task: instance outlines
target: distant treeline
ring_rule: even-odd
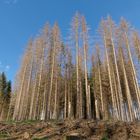
[[[4,72],[0,73],[0,121],[7,119],[7,118],[9,107],[11,95],[11,81],[8,81]]]

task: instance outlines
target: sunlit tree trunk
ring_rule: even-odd
[[[27,69],[27,62],[24,67],[23,74],[21,82],[20,89],[19,93],[15,93],[17,94],[16,97],[16,101],[14,110],[13,119],[13,120],[17,120],[19,109],[21,99],[23,90],[23,88],[25,80],[25,76]]]
[[[29,115],[29,120],[35,120],[35,107],[34,109],[35,105],[35,102],[36,98],[35,100],[36,95],[35,97],[36,93],[37,89],[36,91],[37,88],[35,87],[37,87],[38,75],[36,71],[35,76],[35,81],[32,83],[34,83],[33,90],[31,94],[32,95],[30,108]]]
[[[52,55],[52,60],[51,73],[50,87],[49,93],[48,102],[47,115],[47,119],[50,119],[50,111],[51,107],[50,109],[51,105],[51,98],[52,94],[53,82],[54,74],[54,70],[55,56],[56,47],[55,49],[56,46],[55,45],[55,43],[54,43]]]
[[[140,107],[140,93],[139,86],[136,73],[134,65],[132,58],[131,52],[130,49],[129,42],[126,31],[125,33],[126,42],[126,46],[128,51],[128,55],[129,57],[132,70],[134,80],[135,84],[134,82],[136,89],[136,93],[139,109]]]
[[[96,119],[99,120],[100,119],[98,106],[98,101],[99,100],[95,99],[95,105],[96,115]]]
[[[82,63],[83,65],[82,60],[83,60],[82,57],[81,52],[79,55],[79,76],[80,74],[79,79],[79,118],[81,118],[79,119],[84,118],[83,113],[83,91],[82,82],[84,78],[83,79],[84,75],[83,68],[82,67]],[[89,102],[90,104],[90,101],[88,98]],[[89,107],[90,109],[90,106]]]
[[[66,78],[64,83],[65,87],[64,96],[64,119],[68,118],[67,117],[67,76],[64,78]],[[67,69],[66,71],[66,76],[67,74]]]
[[[33,58],[31,58],[31,62],[32,61],[30,65],[31,65],[31,67],[29,73],[29,77],[28,75],[29,78],[27,84],[27,89],[24,94],[24,98],[22,99],[23,101],[23,105],[21,107],[19,115],[19,120],[23,120],[26,119],[26,114],[28,106],[28,102],[30,93],[29,93],[31,81],[33,66]]]
[[[126,93],[128,105],[129,113],[130,121],[133,121],[133,113],[132,108],[133,108],[131,95],[130,92],[129,86],[126,73],[125,67],[124,60],[122,52],[122,50],[120,47],[120,55],[122,66],[122,68],[124,76],[125,83],[126,89]]]
[[[57,116],[58,113],[57,112],[58,102],[57,104],[58,96],[58,80],[56,76],[55,89],[55,98],[53,99],[55,99],[54,103],[54,107],[53,118],[56,119],[57,119],[58,114]]]
[[[133,32],[133,43],[135,50],[136,53],[138,58],[138,61],[140,61],[140,38],[137,32]]]
[[[67,60],[68,58],[67,62],[68,60],[68,77],[69,81],[68,86],[68,118],[71,118],[69,119],[73,118],[73,111],[72,107],[73,109],[72,102],[72,98],[73,100],[72,95],[72,59],[71,61],[72,58],[71,53],[68,49]]]
[[[77,100],[76,109],[77,109],[76,113],[76,117],[79,118],[80,117],[79,114],[80,110],[79,109],[79,96],[80,92],[79,87],[79,45],[78,41],[79,43],[78,34],[79,22],[78,15],[76,15],[75,20],[75,24],[74,22],[75,26],[75,39],[76,53],[76,80],[77,90],[76,88],[77,92]]]
[[[136,93],[136,95],[138,103],[139,109],[140,107],[140,91],[138,82],[137,77],[137,76],[134,64],[132,58],[132,54],[131,54],[129,41],[127,33],[129,29],[128,30],[128,26],[125,20],[121,20],[120,27],[122,31],[123,29],[123,35],[125,40],[128,56],[128,57],[130,61],[131,69],[132,67],[132,72],[134,80],[134,85],[136,88],[135,87]]]
[[[106,57],[107,63],[108,72],[109,80],[110,87],[111,95],[112,103],[112,107],[113,111],[112,109],[113,113],[113,119],[115,117],[114,114],[115,116],[114,111],[116,109],[114,96],[113,87],[111,74],[110,63],[108,55],[107,47],[105,34],[104,36],[105,50]]]
[[[97,56],[96,55],[97,59],[98,72],[99,74],[98,73],[99,82],[100,92],[101,104],[101,108],[102,116],[104,119],[104,109],[103,96],[102,84],[101,73],[100,62],[100,58],[99,54],[100,56],[99,52],[99,48],[100,47],[96,46],[96,50]]]
[[[114,64],[116,73],[117,84],[118,86],[117,85],[118,89],[119,101],[120,105],[119,106],[120,110],[119,113],[122,121],[124,117],[123,114],[123,107],[122,109],[123,104],[122,89],[121,90],[120,78],[119,74],[117,61],[116,56],[115,48],[113,36],[112,30],[114,30],[111,28],[114,28],[112,24],[112,22],[110,18],[108,18],[109,26],[110,37],[113,51]]]
[[[88,35],[87,31],[86,22],[84,17],[82,17],[82,29],[83,39],[83,43],[84,57],[84,70],[85,80],[85,84],[86,98],[86,105],[87,115],[87,119],[91,118],[91,114],[90,110],[91,104],[89,104],[90,102],[90,98],[88,97],[89,95],[88,90],[88,86],[87,73],[88,75],[87,68],[87,46],[88,48],[87,39],[87,35]]]
[[[50,80],[50,87],[48,97],[47,113],[47,119],[50,119],[52,115],[51,115],[53,111],[52,109],[51,111],[51,100],[52,102],[51,98],[52,100],[53,85],[55,73],[55,67],[57,64],[57,60],[55,59],[58,59],[61,44],[60,41],[60,34],[59,29],[57,24],[55,24],[52,30],[52,42],[51,40],[52,44],[52,50],[51,54],[52,52],[51,57],[52,55],[51,65]]]

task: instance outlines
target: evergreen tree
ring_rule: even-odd
[[[7,81],[7,80],[6,76],[4,72],[2,72],[2,74],[0,76],[0,120],[5,120],[6,119],[9,107],[11,95],[11,81]]]
[[[2,94],[6,93],[6,89],[7,85],[6,76],[4,72],[2,72],[2,74],[0,76],[0,91]]]

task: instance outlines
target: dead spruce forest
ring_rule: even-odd
[[[79,119],[114,120],[118,120],[127,122],[131,122],[136,120],[140,120],[140,93],[139,80],[140,42],[140,37],[137,32],[123,17],[117,25],[110,17],[101,20],[99,27],[95,36],[90,35],[91,30],[88,25],[84,16],[78,13],[72,19],[68,37],[62,37],[60,29],[57,23],[52,27],[47,23],[38,35],[34,39],[30,39],[23,56],[20,68],[16,76],[14,87],[11,96],[10,101],[7,102],[1,93],[0,114],[0,121],[11,120],[19,121],[26,120],[46,120],[55,119],[59,120],[66,119]]]

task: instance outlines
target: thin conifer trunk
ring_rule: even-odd
[[[111,93],[112,105],[113,111],[112,109],[113,113],[113,119],[115,117],[114,114],[114,109],[116,108],[115,105],[114,95],[113,91],[113,87],[111,74],[110,63],[108,55],[107,47],[105,34],[104,36],[105,50],[106,57],[107,63],[108,73],[109,79],[110,89]]]
[[[83,38],[83,42],[84,56],[84,69],[85,83],[86,98],[86,105],[87,115],[87,119],[90,119],[91,118],[90,113],[91,115],[90,110],[90,106],[92,105],[89,105],[90,100],[89,102],[88,98],[89,100],[88,94],[89,96],[88,90],[88,86],[87,73],[88,75],[87,70],[87,29],[85,19],[86,18],[82,17],[82,26]]]
[[[132,69],[132,73],[134,78],[134,82],[136,89],[136,95],[138,103],[139,109],[140,107],[140,91],[138,82],[136,73],[134,65],[132,58],[131,51],[130,52],[130,47],[128,37],[126,31],[124,34],[126,41],[126,48],[127,46],[128,55],[130,60],[130,64]]]
[[[33,119],[34,120],[35,119],[34,115],[35,117],[33,109],[35,101],[34,102],[35,99],[36,89],[38,77],[37,79],[37,71],[35,74],[35,82],[33,88],[33,90],[31,94],[32,98],[31,97],[31,102],[29,114],[29,120]]]
[[[55,41],[54,41],[52,55],[52,61],[51,74],[50,87],[49,94],[48,97],[49,95],[48,100],[47,115],[47,119],[50,119],[51,105],[51,103],[52,91],[53,85],[54,71],[55,60],[56,48]]]
[[[130,121],[133,121],[133,115],[132,108],[133,108],[131,95],[130,92],[129,86],[126,73],[125,67],[124,60],[121,48],[120,49],[120,54],[122,66],[123,72],[125,83],[126,89],[126,93],[128,105],[129,113]]]
[[[78,37],[78,25],[79,27],[78,23],[79,25],[78,21],[79,23],[78,18],[77,16],[76,18],[75,21],[76,19],[75,24],[75,39],[76,53],[76,81],[77,89],[76,87],[77,93],[77,97],[76,110],[77,108],[76,114],[76,118],[79,118],[79,111],[80,113],[79,108],[79,47],[78,40],[79,42]]]
[[[122,120],[123,120],[124,116],[123,115],[123,108],[122,110],[123,103],[123,99],[121,86],[120,82],[120,78],[119,74],[117,61],[116,56],[115,47],[114,42],[112,36],[112,31],[110,31],[111,33],[111,40],[113,52],[113,55],[115,64],[115,68],[117,76],[116,75],[118,87],[119,101],[120,105],[119,109],[120,107],[120,112],[119,113]]]
[[[23,76],[21,81],[21,85],[19,93],[19,96],[17,92],[17,95],[16,102],[13,116],[13,120],[17,120],[19,109],[21,99],[23,90],[24,83],[25,81],[25,77],[27,69],[27,64],[25,64],[24,71],[23,72]]]
[[[41,62],[39,74],[39,80],[37,88],[37,94],[35,106],[35,115],[37,119],[40,119],[39,108],[40,104],[39,103],[39,98],[41,85],[42,77],[43,70],[44,60],[44,48],[43,46],[41,57]]]
[[[102,116],[104,119],[104,109],[103,96],[102,83],[101,74],[101,70],[99,62],[100,61],[99,54],[99,49],[100,48],[96,47],[97,53],[96,51],[97,55],[97,60],[98,58],[97,62],[98,70],[99,75],[98,73],[99,82],[100,92],[101,104],[101,108]]]
[[[58,115],[57,110],[58,103],[57,103],[58,91],[57,93],[58,89],[58,83],[57,82],[58,80],[56,76],[55,89],[55,96],[54,107],[53,118],[56,119],[57,119],[57,113]]]
[[[24,97],[25,98],[21,100],[23,100],[23,105],[21,107],[19,114],[19,120],[24,120],[26,117],[27,108],[28,104],[29,93],[31,81],[32,74],[33,64],[33,57],[32,59],[31,66],[29,74],[29,78],[27,84],[27,89],[24,94],[25,94]]]

